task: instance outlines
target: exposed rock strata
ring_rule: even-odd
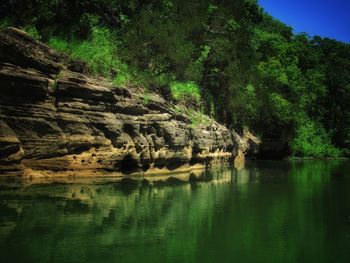
[[[127,88],[114,86],[104,79],[90,77],[83,74],[86,69],[85,65],[76,61],[72,61],[17,29],[10,28],[0,32],[0,173],[5,174],[20,174],[30,176],[44,175],[49,176],[94,176],[128,174],[136,172],[147,174],[167,172],[188,170],[192,167],[202,167],[208,163],[232,161],[236,156],[247,151],[249,142],[242,143],[242,138],[216,122],[209,125],[192,126],[188,116],[178,113],[170,103],[153,92],[145,102],[142,94]]]

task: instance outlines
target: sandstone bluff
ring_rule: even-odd
[[[88,76],[85,65],[57,52],[18,29],[8,28],[0,31],[0,175],[21,176],[26,178],[66,176],[120,176],[134,174],[146,175],[184,171],[200,168],[212,163],[224,163],[243,158],[246,151],[257,151],[257,140],[248,133],[242,136],[213,121],[209,124],[193,126],[188,116],[175,110],[174,106],[157,93],[151,93],[146,104],[141,93],[136,89],[115,86],[105,79]]]

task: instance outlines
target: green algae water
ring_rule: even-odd
[[[223,168],[206,172],[199,182],[171,185],[154,185],[87,182],[70,184],[20,185],[9,182],[2,185],[0,192],[0,254],[1,262],[36,262],[55,262],[59,263],[72,262],[243,262],[329,262],[346,263],[350,262],[350,161],[313,161],[265,162],[248,162],[245,169]]]

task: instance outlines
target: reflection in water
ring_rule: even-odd
[[[205,182],[200,182],[171,186],[162,186],[107,184],[64,184],[36,185],[25,187],[3,187],[0,191],[0,253],[6,262],[271,262],[349,262],[350,256],[350,188],[349,162],[340,161],[274,162],[248,162],[245,169],[218,169],[207,173]]]

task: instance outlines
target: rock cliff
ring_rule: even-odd
[[[148,174],[181,171],[188,171],[194,168],[200,168],[213,162],[229,162],[248,151],[249,142],[242,143],[242,137],[215,122],[193,126],[188,116],[177,111],[173,105],[156,93],[150,93],[147,98],[136,89],[115,86],[105,79],[86,75],[86,65],[56,52],[44,44],[32,38],[24,32],[14,28],[8,28],[0,31],[0,174],[5,175],[15,174],[29,177],[46,176],[107,176],[133,174]]]

